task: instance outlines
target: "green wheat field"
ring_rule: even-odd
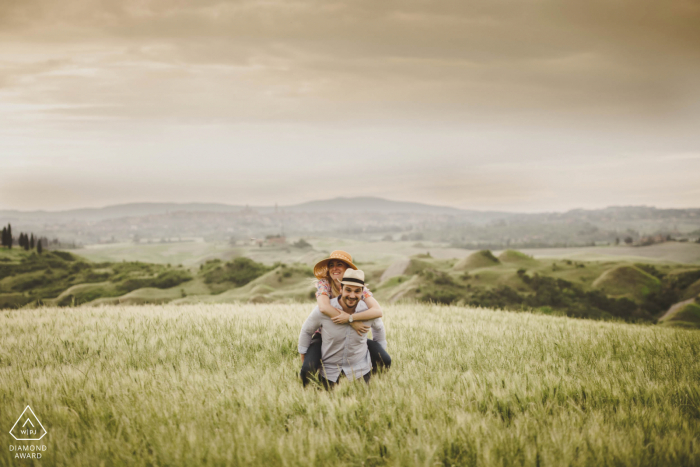
[[[312,305],[199,305],[5,310],[0,313],[0,424],[5,447],[0,452],[0,465],[122,466],[189,465],[366,465],[528,465],[653,466],[700,465],[700,335],[697,331],[478,309],[409,304],[385,307],[385,321],[393,364],[389,372],[372,378],[370,386],[345,381],[334,392],[302,388],[299,379],[298,332]],[[17,460],[7,447],[15,442],[8,432],[26,406],[30,405],[49,433],[38,443],[48,446],[41,460]]]

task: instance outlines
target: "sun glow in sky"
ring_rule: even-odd
[[[700,207],[700,3],[692,0],[567,2],[563,0],[445,1],[223,1],[9,0],[0,3],[0,209],[63,209],[141,201],[208,202],[282,205],[341,196],[373,196],[475,209],[538,211],[640,204],[668,207]]]

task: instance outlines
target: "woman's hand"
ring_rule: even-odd
[[[350,315],[347,313],[343,311],[341,311],[338,315],[331,318],[332,321],[337,324],[344,324],[348,322],[349,320]]]
[[[361,336],[369,331],[370,327],[362,322],[356,321],[353,322],[349,324],[352,326],[358,334],[359,335]]]

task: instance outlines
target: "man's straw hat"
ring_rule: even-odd
[[[319,280],[327,278],[328,266],[328,262],[331,260],[340,260],[344,262],[351,268],[355,270],[359,269],[352,263],[352,256],[348,253],[344,251],[340,250],[336,250],[331,253],[329,257],[322,260],[317,263],[314,267],[314,274]]]
[[[364,271],[360,270],[347,269],[344,274],[340,284],[355,286],[360,286],[365,287],[365,280]]]

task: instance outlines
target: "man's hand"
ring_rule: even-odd
[[[358,334],[359,335],[361,336],[369,331],[370,327],[362,322],[356,321],[353,322],[349,324],[352,326]]]
[[[305,356],[305,354],[300,354],[302,364],[303,364]]]
[[[340,314],[330,319],[335,323],[338,324],[344,324],[348,322],[350,317],[351,316],[347,313],[341,310]]]

